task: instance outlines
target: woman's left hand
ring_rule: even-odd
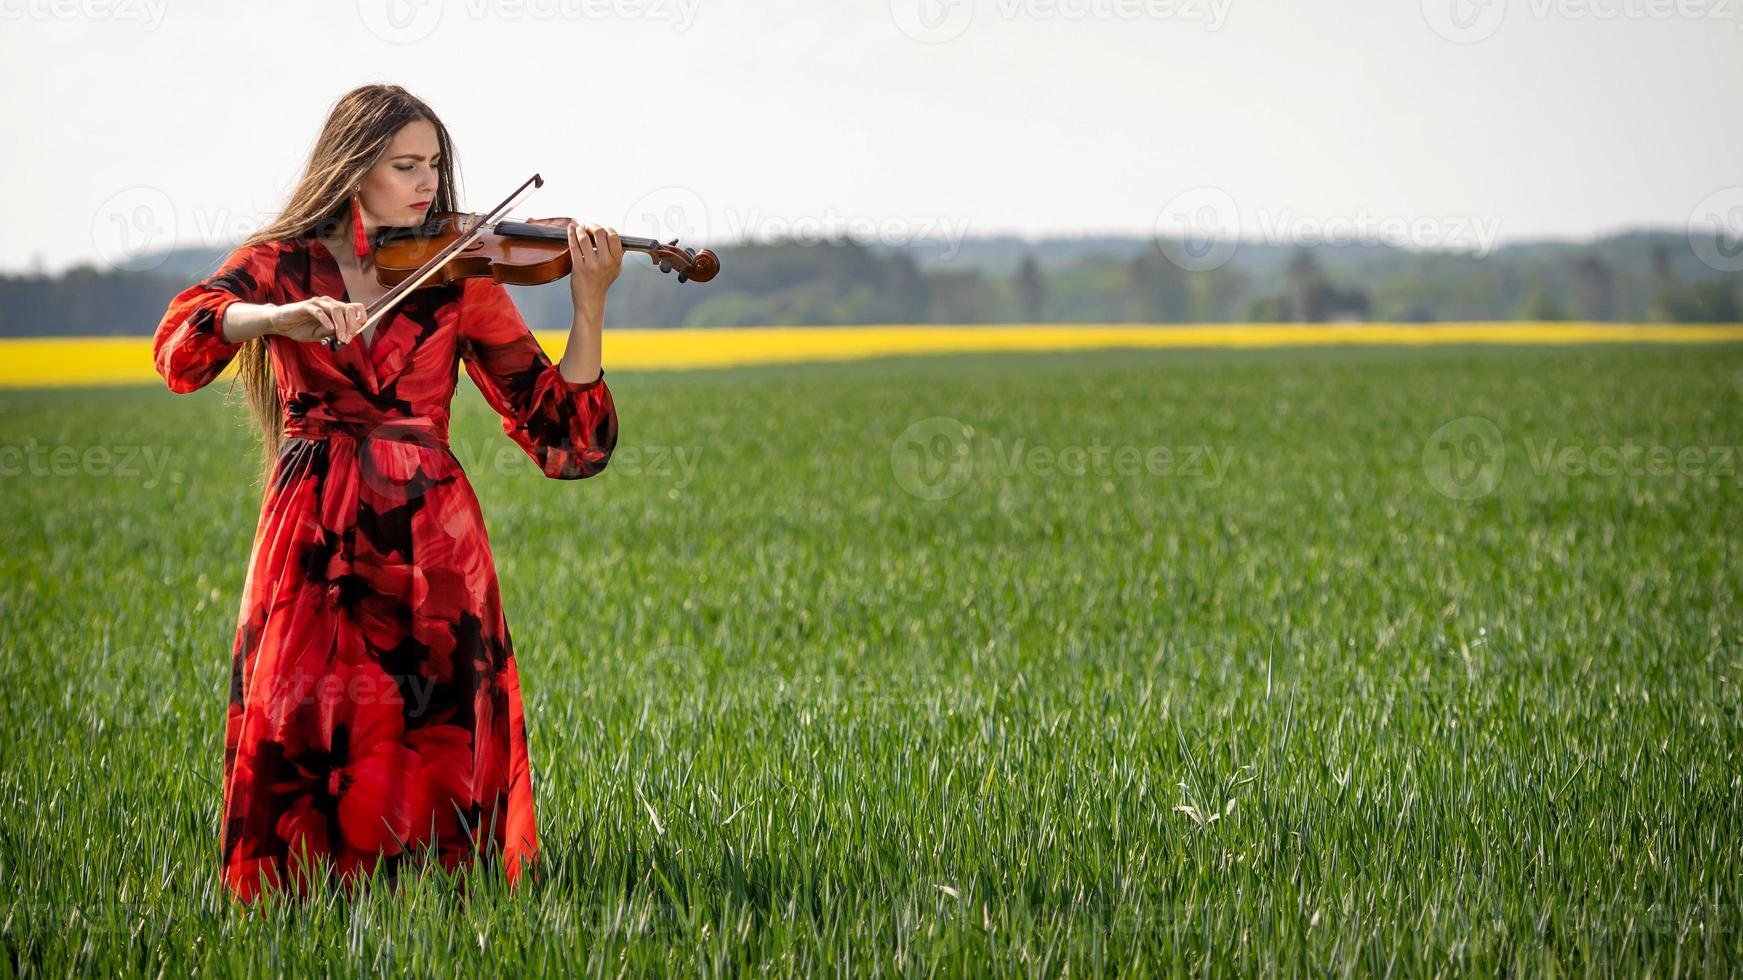
[[[594,224],[583,225],[571,222],[569,227],[570,237],[569,243],[573,264],[571,276],[572,295],[577,305],[590,301],[603,303],[606,293],[621,271],[624,251],[619,235],[614,229]]]
[[[571,285],[572,297],[577,306],[586,303],[602,303],[606,293],[621,271],[624,251],[619,234],[615,229],[594,224],[582,224],[565,217],[528,219],[528,223],[555,226],[567,226],[569,233],[569,248],[572,260]]]

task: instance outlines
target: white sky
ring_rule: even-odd
[[[1743,193],[1743,134],[1735,109],[1743,86],[1743,0],[820,0],[360,0],[338,3],[226,3],[201,0],[0,0],[0,125],[8,135],[0,160],[14,231],[0,240],[0,270],[124,260],[143,246],[232,242],[277,210],[333,100],[357,83],[393,80],[430,102],[456,137],[467,205],[483,211],[536,169],[549,180],[522,214],[566,214],[635,234],[683,235],[687,244],[828,227],[889,241],[1003,233],[1153,232],[1185,202],[1232,202],[1244,234],[1371,220],[1428,222],[1422,245],[1474,226],[1506,241],[1547,236],[1579,237],[1641,225],[1680,228],[1717,193],[1733,204]]]

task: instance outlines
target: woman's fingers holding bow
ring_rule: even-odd
[[[347,343],[363,331],[365,320],[365,307],[359,303],[348,303],[332,297],[315,296],[308,299],[275,307],[271,319],[271,331],[302,342],[324,341],[330,345]]]

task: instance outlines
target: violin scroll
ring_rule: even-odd
[[[680,248],[675,237],[670,243],[660,244],[656,242],[656,247],[649,250],[650,258],[660,269],[661,273],[671,273],[675,267],[680,269],[677,278],[680,283],[690,281],[707,282],[713,279],[720,270],[719,258],[710,250],[704,249],[700,252],[693,248]]]

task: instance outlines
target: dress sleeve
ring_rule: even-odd
[[[542,349],[503,286],[489,278],[463,278],[459,348],[466,370],[488,403],[502,417],[504,430],[539,466],[545,476],[555,479],[583,479],[604,470],[618,439],[618,421],[612,396],[602,372],[591,382],[568,382]]]
[[[276,251],[268,242],[237,248],[210,277],[180,292],[172,299],[155,332],[153,346],[154,366],[174,393],[190,393],[207,385],[227,366],[244,344],[226,342],[220,329],[224,312],[234,302],[265,303],[276,271]]]

